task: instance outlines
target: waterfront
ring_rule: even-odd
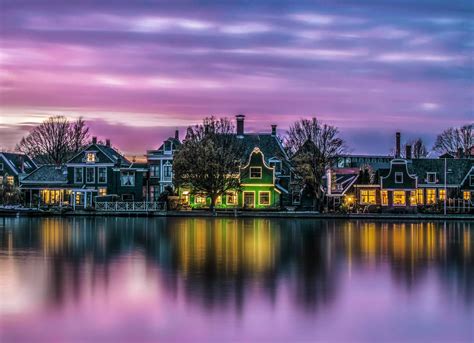
[[[283,341],[308,340],[356,342],[369,341],[473,341],[474,334],[474,223],[470,221],[403,221],[231,218],[103,218],[74,217],[70,218],[0,218],[0,341],[179,341],[229,340],[246,341]]]

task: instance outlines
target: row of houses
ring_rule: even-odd
[[[168,138],[155,150],[146,151],[146,162],[139,163],[131,161],[112,147],[110,140],[102,143],[93,138],[89,145],[63,165],[38,165],[26,155],[7,153],[0,154],[0,181],[18,184],[23,194],[23,201],[27,206],[58,205],[80,208],[94,207],[96,201],[155,202],[166,188],[173,185],[173,155],[180,145],[179,133],[177,130],[173,137]],[[341,156],[337,162],[327,170],[323,188],[328,208],[337,208],[343,205],[378,206],[384,208],[411,208],[422,205],[432,205],[449,197],[471,201],[474,197],[474,159],[470,156],[445,156],[441,158],[411,159],[411,149],[408,145],[403,159],[400,153],[400,136],[397,132],[395,156],[349,155]],[[299,187],[294,177],[291,161],[277,135],[277,126],[273,124],[267,133],[245,133],[245,116],[237,115],[235,136],[242,141],[244,148],[240,178],[241,187],[218,198],[216,208],[279,209],[287,207],[306,209],[312,208],[311,194],[307,189]],[[189,188],[177,189],[180,205],[189,208],[207,208],[211,200],[204,194],[193,194]]]

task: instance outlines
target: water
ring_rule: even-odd
[[[153,341],[305,341],[372,342],[389,341],[474,341],[474,223],[465,221],[431,222],[318,220],[170,218],[78,218],[0,218],[0,341],[51,342],[74,341],[142,342]]]

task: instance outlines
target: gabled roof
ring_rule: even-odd
[[[30,173],[35,170],[37,166],[34,161],[25,154],[17,153],[4,152],[0,152],[0,162],[2,162],[9,166],[9,167],[16,175],[24,173]],[[23,165],[23,172],[22,169],[22,163]]]
[[[258,147],[265,157],[265,162],[268,163],[271,158],[276,158],[284,161],[288,159],[287,155],[282,145],[277,136],[274,136],[269,133],[257,133],[253,134],[244,134],[242,138],[239,138],[244,145],[244,154],[243,158],[248,160],[248,157],[252,152],[254,148]]]
[[[444,184],[445,182],[444,178],[445,162],[446,159],[446,166],[448,171],[447,176],[447,185],[460,185],[474,164],[474,160],[470,159],[465,159],[447,158],[445,159],[413,159],[410,166],[411,172],[417,175],[419,184],[427,184],[426,180],[428,171],[436,173],[437,184]]]
[[[58,167],[54,165],[43,165],[28,175],[19,182],[22,184],[50,184],[48,183],[57,184],[67,184],[67,170],[66,166]]]
[[[147,155],[163,155],[164,153],[164,146],[166,142],[171,142],[173,145],[173,150],[174,150],[182,144],[179,139],[172,137],[170,137],[164,141],[163,142],[158,149],[154,150],[151,150],[147,151]]]
[[[109,146],[104,145],[95,143],[92,143],[78,153],[70,159],[67,163],[70,163],[75,159],[86,151],[90,151],[95,150],[102,152],[110,161],[112,163],[117,163],[120,159],[121,161],[121,165],[126,166],[130,165],[131,163],[126,157],[113,148]]]

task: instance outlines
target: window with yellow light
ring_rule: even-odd
[[[405,191],[394,191],[393,194],[393,205],[396,206],[405,206],[406,204],[406,196]]]
[[[464,191],[463,194],[463,200],[467,200],[467,201],[471,200],[471,192],[469,191]]]
[[[86,155],[86,162],[91,163],[96,162],[96,153],[94,152],[87,152]]]
[[[440,189],[438,195],[438,199],[444,201],[446,197],[446,191],[444,189]]]
[[[360,193],[360,200],[361,204],[376,204],[376,190],[361,190]]]
[[[417,203],[421,205],[425,204],[424,203],[424,190],[422,189],[418,189],[417,192]]]
[[[426,192],[426,204],[434,204],[436,201],[436,189],[427,189]]]
[[[381,202],[382,206],[387,206],[388,204],[388,191],[384,190],[382,190],[381,193]]]
[[[415,191],[410,191],[410,205],[412,206],[416,206],[417,204],[417,192]]]

